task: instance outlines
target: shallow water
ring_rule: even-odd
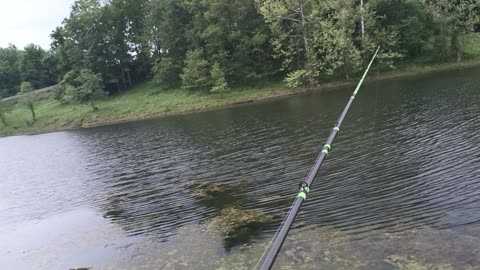
[[[306,176],[329,132],[353,90],[349,88],[332,92],[314,93],[226,109],[84,130],[0,139],[0,269],[67,269],[77,267],[92,267],[98,269],[249,269],[254,266],[294,198],[298,185]],[[277,269],[431,269],[475,269],[480,267],[480,252],[476,244],[480,239],[480,88],[480,69],[467,70],[385,82],[372,82],[363,88],[350,111],[330,155],[320,173],[276,265]],[[225,208],[230,206],[269,213],[274,221],[236,241],[225,241],[220,232],[208,229],[208,223]],[[213,183],[224,183],[234,188],[227,193],[207,201],[198,197],[192,180]]]

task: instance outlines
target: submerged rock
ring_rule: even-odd
[[[478,246],[480,238],[456,233],[450,230],[440,230],[429,228],[422,228],[389,233],[379,232],[360,238],[332,228],[313,227],[292,231],[280,253],[273,269],[338,270],[451,270],[480,270],[480,250]],[[255,217],[250,210],[234,209],[229,208],[221,215],[204,224],[194,224],[183,226],[166,242],[162,239],[150,239],[136,243],[129,247],[131,257],[127,256],[115,267],[101,269],[164,269],[168,270],[189,269],[230,269],[235,270],[254,269],[261,258],[262,253],[269,247],[270,239],[258,239],[244,245],[239,245],[228,252],[222,250],[224,237],[217,226],[226,225],[233,216]]]
[[[245,189],[245,186],[242,184],[234,185],[221,183],[217,183],[209,181],[203,180],[196,180],[187,184],[187,188],[193,189],[192,195],[197,198],[202,199],[211,199],[221,194],[227,193],[231,193],[241,191]]]
[[[216,183],[209,181],[201,180],[197,180],[187,184],[187,188],[192,190],[191,195],[205,205],[214,207],[219,208],[224,208],[233,204],[237,202],[243,198],[240,196],[234,196],[237,194],[245,190],[245,185],[241,184],[233,185],[220,183]]]
[[[307,263],[313,261],[311,252],[303,247],[301,246],[297,246],[286,250],[285,255],[292,260],[296,262],[303,263]]]
[[[272,221],[272,216],[269,215],[256,210],[248,210],[233,207],[222,210],[218,216],[210,220],[208,224],[208,229],[213,230],[219,231],[226,237],[232,237],[238,234],[243,230],[250,228],[251,229],[262,227],[271,221]]]
[[[413,256],[405,257],[397,255],[391,255],[386,258],[385,261],[386,262],[391,265],[395,267],[395,269],[402,270],[453,270],[454,268],[450,265],[439,265],[425,264],[421,263],[414,257]]]

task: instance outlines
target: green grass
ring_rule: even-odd
[[[89,104],[66,105],[49,98],[38,101],[35,108],[37,121],[32,123],[31,114],[27,107],[19,104],[15,105],[10,113],[6,114],[9,126],[0,125],[0,135],[8,135],[28,133],[36,133],[77,128],[147,118],[184,112],[198,110],[204,110],[209,108],[278,96],[299,92],[300,90],[287,89],[282,82],[269,83],[261,86],[234,89],[226,93],[218,94],[213,94],[198,92],[190,92],[182,89],[161,91],[151,82],[147,82],[121,94],[115,95],[105,100],[96,102],[98,110],[94,112]]]

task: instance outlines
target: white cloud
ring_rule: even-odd
[[[41,46],[45,49],[49,49],[51,41],[49,36],[54,29],[62,23],[63,19],[67,17],[74,0],[0,0],[0,47],[6,47],[10,42],[21,48],[30,43],[33,43]]]

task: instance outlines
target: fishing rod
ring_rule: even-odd
[[[301,206],[306,199],[312,184],[324,160],[327,156],[332,148],[332,145],[349,110],[367,75],[370,68],[376,57],[380,47],[378,47],[368,66],[346,106],[336,123],[315,163],[307,177],[306,180],[299,185],[299,192],[279,231],[276,235],[272,246],[263,263],[261,270],[270,270],[273,265],[282,246],[288,234]]]

